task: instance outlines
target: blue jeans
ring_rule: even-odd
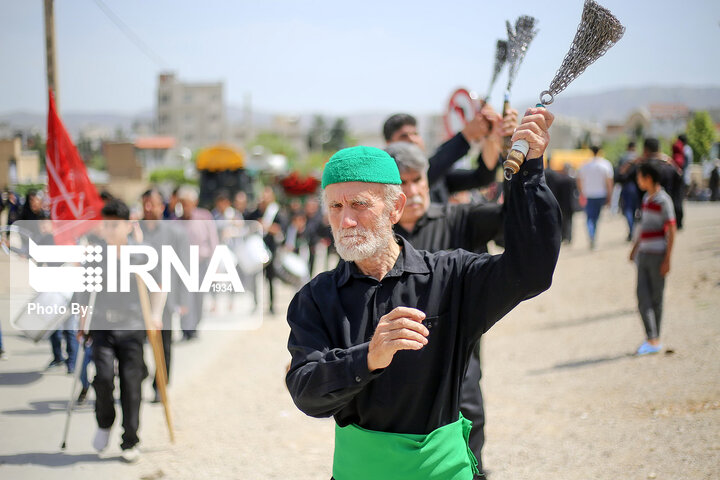
[[[637,186],[632,181],[622,186],[621,197],[623,205],[623,214],[626,219],[628,226],[630,236],[634,230],[635,213],[638,208],[639,199]]]
[[[51,334],[50,339],[54,361],[66,361],[68,372],[74,371],[77,356],[78,346],[78,341],[76,337],[76,328],[77,318],[72,316],[57,330]],[[67,359],[63,359],[62,344],[62,338],[65,337],[66,347]]]
[[[587,198],[586,209],[585,207],[587,218],[587,228],[591,242],[594,242],[597,228],[597,224],[602,206],[606,203],[606,197],[600,198]]]
[[[88,379],[87,370],[88,366],[92,360],[92,345],[90,344],[84,347],[84,355],[80,373],[80,379],[82,386],[82,388],[86,390],[90,388],[90,383]]]

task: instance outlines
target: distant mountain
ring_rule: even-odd
[[[567,96],[560,94],[551,107],[554,115],[578,118],[603,124],[612,123],[623,123],[631,112],[651,104],[664,103],[678,103],[686,105],[691,110],[704,110],[714,108],[720,108],[720,87],[666,87],[651,86],[647,87],[617,89],[594,94]],[[530,100],[521,104],[533,104],[536,100]]]
[[[76,137],[82,129],[93,127],[105,129],[113,133],[119,128],[126,134],[131,132],[133,123],[138,121],[145,122],[152,120],[153,114],[147,111],[136,114],[117,114],[101,112],[61,112],[63,123],[72,136]],[[47,119],[46,114],[23,112],[13,112],[6,114],[0,114],[0,125],[7,124],[9,130],[36,131],[44,135],[47,127]]]
[[[593,94],[577,95],[559,95],[551,108],[556,116],[572,117],[603,124],[624,122],[632,111],[657,103],[678,103],[685,104],[692,110],[720,108],[720,86],[710,87],[669,87],[649,86],[645,87],[616,89]],[[102,112],[63,112],[62,118],[71,135],[76,136],[81,129],[89,127],[104,128],[113,133],[119,128],[129,134],[134,122],[139,121],[144,123],[152,120],[154,113],[150,111],[143,111],[136,114],[117,114]],[[0,126],[3,131],[23,130],[34,129],[42,133],[46,130],[46,114],[22,112],[0,113]],[[345,119],[351,132],[362,133],[377,133],[386,117],[393,112],[357,112],[340,116]],[[280,113],[254,110],[252,115],[255,129],[271,128],[273,117]],[[244,122],[244,109],[230,104],[227,108],[227,119],[231,126]],[[305,112],[297,115],[302,130],[309,128],[315,114]],[[526,99],[515,105],[530,105],[535,103],[535,99]],[[339,116],[325,116],[328,125]],[[423,119],[426,115],[417,115]]]

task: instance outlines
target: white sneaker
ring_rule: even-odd
[[[96,451],[100,452],[104,451],[107,447],[109,442],[110,430],[109,428],[105,429],[101,428],[98,428],[92,443],[93,446]]]
[[[137,445],[136,445],[129,449],[123,450],[121,455],[124,460],[129,463],[133,463],[138,461],[140,457],[140,452]]]

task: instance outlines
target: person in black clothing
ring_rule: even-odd
[[[545,170],[545,178],[548,186],[558,202],[562,215],[562,241],[570,244],[572,240],[572,226],[574,210],[574,204],[575,182],[566,172],[558,172],[551,169],[548,160],[548,164]]]
[[[487,242],[496,237],[502,226],[502,206],[495,204],[477,204],[443,205],[430,203],[428,183],[426,174],[428,163],[420,148],[413,144],[405,142],[395,142],[385,149],[395,160],[399,169],[403,192],[408,199],[399,222],[394,227],[395,233],[408,240],[416,248],[432,252],[461,248],[478,253],[487,253]],[[485,415],[480,385],[481,369],[478,343],[470,358],[463,385],[460,409],[465,418],[472,422],[469,440],[469,445],[478,461],[478,470],[482,472],[481,452],[484,442],[484,431]],[[500,132],[499,121],[495,131]]]
[[[95,412],[98,428],[93,441],[93,447],[99,452],[105,451],[109,442],[110,430],[115,420],[114,391],[116,360],[120,383],[120,399],[123,418],[122,423],[124,431],[121,446],[123,459],[130,462],[138,460],[140,453],[138,449],[139,439],[138,435],[142,380],[147,377],[147,368],[144,360],[143,349],[146,335],[136,280],[131,278],[129,292],[109,292],[102,290],[96,294],[89,330],[93,348],[93,359],[97,373],[92,383],[96,396]],[[103,223],[101,236],[108,249],[128,245],[133,226],[129,219],[129,208],[117,198],[107,201],[102,210]],[[162,307],[165,295],[150,293],[155,328],[162,328]],[[83,317],[78,335],[82,337],[86,321]],[[102,271],[103,285],[107,285],[107,268]]]
[[[400,220],[406,201],[397,167],[392,174],[381,151],[362,146],[339,151],[326,165],[323,177],[324,193],[336,247],[343,259],[333,271],[321,273],[295,295],[287,311],[291,332],[287,346],[293,359],[285,380],[295,404],[306,414],[317,417],[334,416],[337,426],[333,474],[342,479],[368,478],[361,472],[380,464],[385,470],[373,480],[470,478],[474,470],[463,431],[467,426],[459,413],[463,377],[472,351],[481,335],[522,301],[549,289],[560,248],[560,208],[544,182],[542,155],[548,143],[552,114],[544,109],[529,109],[512,140],[525,139],[530,143],[529,158],[509,183],[505,219],[505,251],[502,255],[476,254],[461,249],[434,253],[414,249],[411,242],[393,233],[392,226]],[[409,437],[424,443],[423,450],[388,449],[384,455],[370,455],[374,442],[366,438],[400,443]],[[429,461],[433,474],[397,474]],[[428,451],[439,454],[431,460],[425,456]],[[435,437],[451,440],[437,443]]]
[[[660,152],[660,147],[659,140],[653,137],[649,137],[644,140],[644,147],[643,156],[640,161],[654,160],[659,160],[658,164],[661,170],[661,177],[660,182],[662,186],[672,199],[674,205],[681,204],[684,191],[684,182],[682,172],[667,155]],[[682,228],[681,219],[676,217],[678,231]],[[682,213],[675,209],[676,214]]]
[[[265,265],[264,270],[269,292],[269,306],[268,310],[271,315],[275,314],[274,305],[274,281],[276,277],[276,252],[279,245],[282,241],[282,233],[285,229],[288,223],[286,217],[275,200],[275,195],[271,186],[266,186],[263,190],[257,209],[246,216],[246,220],[255,220],[261,223],[263,230],[263,240],[271,255],[270,261]]]
[[[323,223],[323,214],[320,208],[319,200],[314,196],[309,196],[306,200],[304,208],[304,212],[306,219],[306,233],[309,249],[309,274],[312,279],[314,269],[316,250],[321,240],[327,226]]]
[[[709,188],[711,193],[710,197],[710,201],[720,201],[720,161],[716,160],[713,168],[710,174],[709,184]]]
[[[495,115],[490,106],[486,105],[463,130],[441,145],[429,159],[428,178],[432,202],[446,204],[451,193],[485,186],[495,181],[497,170],[500,164],[500,144],[485,143],[483,152],[477,159],[478,168],[474,170],[452,169],[453,165],[468,153],[471,142],[485,140],[490,132],[490,118]],[[383,135],[387,144],[400,141],[414,143],[424,150],[424,143],[417,130],[417,121],[412,115],[400,113],[388,117],[383,127]],[[517,125],[518,112],[511,108],[503,120],[504,125]]]
[[[628,224],[628,232],[627,241],[631,241],[633,236],[635,220],[642,200],[642,193],[637,184],[636,170],[634,161],[637,156],[635,150],[636,146],[634,141],[629,141],[627,147],[626,151],[620,158],[616,172],[615,178],[615,182],[621,184],[621,196],[620,198],[622,210]]]

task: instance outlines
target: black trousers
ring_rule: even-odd
[[[113,425],[116,414],[114,404],[114,396],[115,362],[117,358],[120,383],[120,397],[123,417],[122,424],[124,430],[121,447],[123,450],[131,448],[139,442],[137,432],[139,425],[139,415],[141,400],[141,385],[143,380],[147,375],[147,369],[144,361],[143,346],[146,335],[145,331],[129,331],[100,331],[92,333],[93,345],[93,359],[96,369],[96,375],[93,381],[96,397],[95,411],[97,423],[100,428],[107,429]]]
[[[479,343],[478,346],[471,356],[466,374],[462,385],[460,410],[464,417],[472,422],[472,426],[469,437],[469,447],[475,455],[478,462],[478,469],[483,472],[481,453],[484,443],[484,429],[485,419],[482,392],[480,387],[481,369],[479,355]]]
[[[572,210],[568,211],[562,211],[562,223],[561,230],[562,240],[571,243],[572,241],[572,227],[573,213],[575,213]]]

